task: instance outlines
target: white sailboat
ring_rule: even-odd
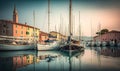
[[[48,41],[48,43],[44,44],[37,44],[37,50],[54,50],[58,49],[60,41],[57,41],[49,42],[49,38]],[[48,31],[49,33],[50,20],[50,0],[48,0]]]
[[[35,49],[35,46],[33,41],[33,37],[20,37],[6,36],[0,36],[0,50],[5,50],[3,51],[8,50],[31,50]]]

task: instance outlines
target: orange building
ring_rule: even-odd
[[[39,36],[39,33],[38,33],[40,29],[26,24],[26,23],[25,24],[22,24],[22,23],[18,23],[18,14],[15,6],[14,6],[14,11],[13,11],[13,21],[9,21],[9,20],[0,20],[0,35],[3,35],[3,36],[15,36],[15,37],[33,37],[33,35],[35,33],[35,35],[37,37]],[[28,28],[31,28],[31,30],[29,31]],[[35,31],[33,31],[35,29]],[[30,35],[28,33],[30,33]],[[38,40],[39,38],[37,38]],[[35,32],[33,33],[33,32]],[[32,31],[31,30],[32,30]]]
[[[39,42],[43,42],[48,39],[48,33],[47,33],[40,31],[39,36]]]
[[[13,36],[19,37],[20,36],[26,37],[26,27],[27,29],[26,24],[15,23],[15,25],[13,22]]]

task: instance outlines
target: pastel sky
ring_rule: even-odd
[[[120,31],[120,1],[118,0],[72,0],[72,7],[73,21],[74,35],[78,35],[79,29],[79,13],[80,11],[80,16],[81,32],[83,36],[94,36],[95,34],[99,29],[99,24],[101,24],[101,29],[106,28],[110,30],[116,30]],[[15,4],[18,12],[19,18],[19,22],[24,24],[26,21],[28,25],[33,25],[33,11],[35,11],[35,26],[39,28],[40,28],[41,31],[47,32],[48,30],[48,23],[47,18],[48,12],[47,14],[48,8],[48,1],[46,0],[0,0],[0,19],[12,20],[13,11],[14,7],[14,3]],[[55,30],[59,31],[64,34],[67,33],[68,35],[68,31],[69,15],[69,0],[51,0],[50,3],[50,31],[54,31]],[[92,28],[92,34],[91,31],[91,26]],[[61,23],[61,27],[60,25]],[[55,28],[56,26],[56,30]]]

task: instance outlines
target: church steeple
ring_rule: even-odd
[[[14,6],[13,15],[13,21],[14,23],[18,23],[18,15],[15,4]]]

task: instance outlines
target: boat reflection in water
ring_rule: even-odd
[[[0,70],[3,71],[16,71],[20,69],[18,68],[23,68],[29,65],[34,63],[35,58],[36,54],[36,51],[7,51],[5,52],[0,52]]]
[[[79,52],[72,54],[71,55],[71,56],[67,53],[62,52],[58,51],[40,51],[39,53],[38,51],[38,56],[40,60],[40,62],[38,63],[36,63],[36,69],[35,67],[36,71],[42,70],[40,71],[70,71],[73,66],[73,69],[77,68],[75,67],[74,67],[75,66],[71,64],[74,64],[75,61],[70,61],[73,59],[74,60],[75,59],[79,59],[80,54],[81,55],[83,55],[84,52]]]
[[[99,48],[93,47],[91,48],[86,48],[83,52],[79,52],[72,54],[70,54],[58,51],[38,51],[40,52],[32,51],[18,51],[4,52],[0,52],[0,71],[107,71],[105,70],[114,71],[120,71],[120,52],[119,48]]]

